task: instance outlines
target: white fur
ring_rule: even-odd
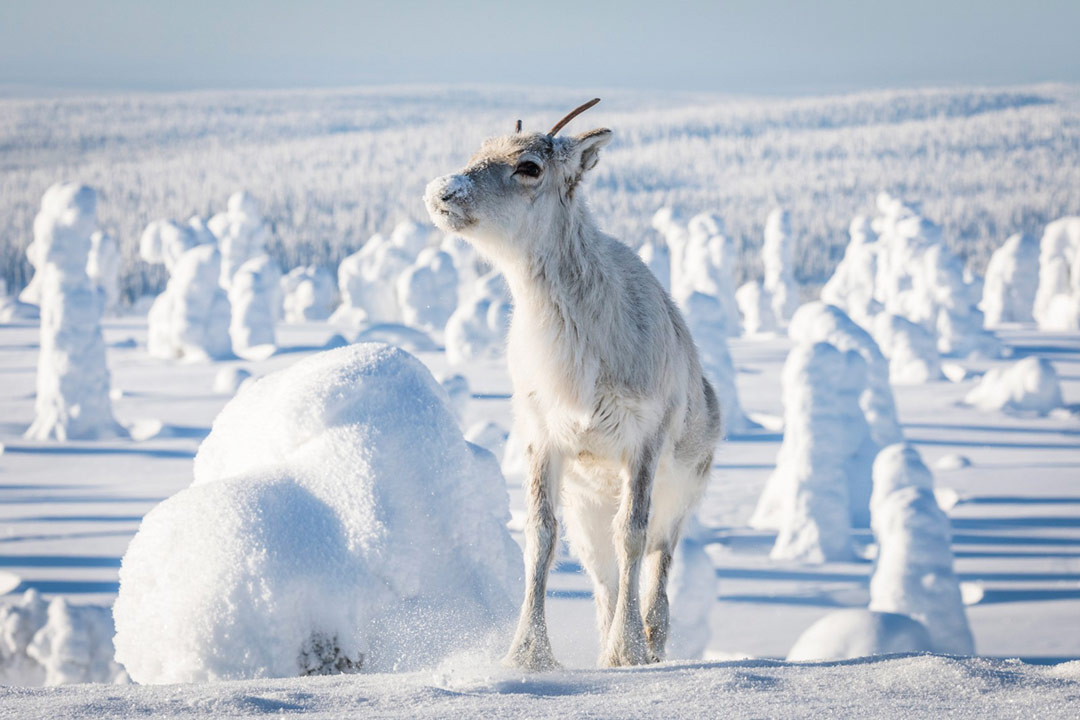
[[[507,354],[514,388],[515,435],[522,437],[529,466],[526,535],[526,594],[517,633],[506,662],[535,670],[554,666],[543,613],[546,579],[557,536],[556,511],[561,500],[568,539],[593,580],[603,647],[600,664],[615,666],[655,661],[662,657],[668,622],[665,580],[681,524],[702,493],[720,431],[719,407],[702,371],[689,331],[670,297],[632,249],[599,231],[580,194],[580,177],[596,164],[598,150],[610,140],[610,130],[596,130],[571,138],[522,133],[488,140],[463,172],[431,181],[424,196],[431,217],[442,229],[464,236],[504,274],[515,301]],[[643,565],[646,573],[639,599],[639,576]],[[534,177],[528,162],[541,170]]]

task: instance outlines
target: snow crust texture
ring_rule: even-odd
[[[140,683],[190,682],[361,670],[400,670],[429,666],[454,650],[478,646],[513,617],[518,599],[522,556],[506,529],[508,498],[496,461],[489,453],[464,441],[441,388],[419,361],[398,348],[368,343],[322,352],[245,386],[222,411],[196,457],[193,484],[147,514],[123,561],[116,609],[116,657]]]

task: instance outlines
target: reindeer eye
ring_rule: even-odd
[[[542,171],[541,167],[535,162],[526,160],[517,165],[513,174],[534,178],[539,177]]]

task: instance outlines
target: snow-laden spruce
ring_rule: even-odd
[[[245,191],[235,193],[228,198],[226,211],[213,215],[207,223],[207,227],[217,240],[222,257],[220,283],[224,289],[229,290],[234,276],[243,265],[250,260],[266,253],[266,245],[269,238],[269,231],[260,213],[258,203],[252,195]]]
[[[1018,233],[1009,237],[1003,245],[994,252],[990,259],[984,279],[982,299],[979,308],[984,313],[985,327],[996,327],[1004,323],[1017,323],[1032,322],[1035,297],[1038,289],[1039,245],[1031,235]]]
[[[761,255],[764,269],[763,289],[769,294],[774,316],[781,323],[786,323],[791,317],[799,304],[799,288],[794,275],[794,244],[788,211],[782,208],[775,208],[769,214],[766,221]]]
[[[441,336],[449,319],[456,309],[458,304],[459,280],[453,257],[440,249],[432,247],[422,249],[414,263],[398,277],[396,285],[397,296],[403,323],[431,334]]]
[[[139,248],[140,259],[149,264],[163,264],[170,276],[180,259],[187,251],[199,245],[217,244],[217,240],[199,217],[192,217],[186,226],[172,220],[164,219],[154,221],[147,225],[140,237]]]
[[[91,235],[91,245],[87,263],[87,273],[95,287],[102,297],[103,309],[104,314],[114,315],[119,307],[120,295],[119,275],[120,271],[120,257],[116,239],[110,235],[101,231],[97,231]]]
[[[233,273],[228,292],[231,315],[229,330],[233,351],[241,357],[260,358],[269,356],[276,348],[275,324],[281,308],[280,288],[281,272],[276,262],[267,255],[263,254],[246,261]]]
[[[873,318],[881,310],[881,304],[875,297],[875,278],[877,274],[878,255],[877,236],[866,216],[857,216],[851,222],[848,229],[850,241],[839,264],[821,291],[821,300],[845,311],[850,318],[867,329]]]
[[[934,336],[922,326],[912,322],[905,317],[888,312],[882,312],[873,318],[871,329],[873,336],[883,353],[889,360],[889,381],[895,385],[909,385],[920,384],[941,379],[942,375],[941,362]]]
[[[724,427],[727,432],[741,433],[756,426],[745,414],[738,397],[735,368],[728,348],[727,337],[731,334],[728,329],[728,318],[721,302],[717,297],[695,291],[684,298],[680,306],[700,355],[701,364],[707,378],[711,382],[720,405],[724,410]]]
[[[859,397],[859,404],[870,431],[846,465],[848,499],[852,524],[857,527],[869,527],[870,518],[871,470],[874,458],[881,447],[901,441],[903,437],[889,380],[889,366],[873,338],[855,323],[839,308],[819,302],[802,305],[792,317],[788,330],[790,338],[798,343],[827,342],[842,351],[854,350],[863,358],[867,369],[866,387]]]
[[[87,261],[91,245],[91,236],[96,230],[96,192],[87,186],[70,183],[52,185],[43,196],[40,210],[34,221],[34,236],[40,279],[41,332],[36,384],[35,419],[25,433],[26,438],[68,440],[118,436],[127,434],[113,417],[110,396],[110,375],[106,362],[105,346],[100,326],[103,297],[87,273]]]
[[[115,609],[117,658],[136,681],[146,683],[186,682],[356,670],[386,671],[431,666],[453,651],[477,646],[512,619],[520,590],[521,554],[506,530],[508,497],[494,457],[464,440],[441,388],[419,361],[398,348],[368,343],[319,353],[244,387],[221,412],[196,456],[193,485],[155,507],[144,519],[123,560]]]
[[[447,361],[452,365],[457,366],[482,358],[496,358],[503,355],[512,311],[512,302],[503,276],[496,271],[492,271],[475,282],[465,301],[461,303],[447,321],[445,329],[445,344]]]
[[[764,288],[760,281],[750,281],[740,286],[735,295],[737,303],[742,319],[743,332],[749,337],[775,334],[778,330],[779,324],[773,310],[771,296]]]
[[[197,243],[172,260],[163,260],[167,265],[171,263],[171,275],[165,290],[154,301],[148,313],[148,329],[147,350],[151,356],[166,359],[179,359],[187,361],[202,361],[232,357],[232,343],[229,332],[231,310],[228,297],[219,284],[221,255],[214,243]],[[168,259],[175,248],[171,242],[162,248],[173,248],[159,255]]]
[[[978,383],[965,397],[965,402],[985,411],[1003,410],[1028,412],[1044,415],[1063,405],[1061,386],[1053,365],[1048,359],[1030,356],[1009,365],[992,368],[985,373]]]
[[[335,296],[337,289],[332,275],[325,267],[315,266],[302,266],[291,269],[281,280],[280,289],[283,318],[287,323],[298,323],[311,320],[326,320],[333,313]]]
[[[870,610],[907,615],[923,624],[927,629],[935,652],[968,655],[974,654],[974,641],[968,624],[957,577],[954,572],[949,519],[938,505],[933,490],[933,477],[916,450],[908,445],[898,444],[882,449],[874,463],[874,496],[872,500],[872,527],[879,550],[870,586]]]
[[[407,251],[381,234],[371,236],[360,250],[342,260],[338,269],[338,280],[342,303],[331,318],[331,322],[342,326],[355,328],[365,323],[400,323],[401,311],[397,300],[396,285],[398,277],[412,264],[412,258]]]
[[[776,528],[779,532],[770,557],[816,563],[851,559],[849,477],[854,467],[862,466],[859,455],[865,448],[870,432],[859,403],[867,387],[867,365],[856,350],[841,351],[828,342],[798,344],[791,350],[784,365],[781,380],[784,409],[784,436],[773,473],[769,477],[750,523],[755,528]]]
[[[63,597],[56,597],[49,601],[45,600],[32,588],[19,597],[0,603],[0,685],[37,686],[41,685],[52,686],[77,683],[121,683],[127,681],[127,673],[113,659],[113,620],[108,608],[95,605],[72,605]]]
[[[1059,218],[1046,226],[1040,243],[1038,288],[1034,302],[1033,315],[1042,330],[1071,331],[1080,330],[1080,216]]]

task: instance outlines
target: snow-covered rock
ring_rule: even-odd
[[[22,596],[0,604],[0,684],[21,685],[58,685],[80,683],[122,683],[127,681],[126,671],[113,660],[113,621],[109,608],[95,605],[72,605],[61,596],[47,602],[33,589],[26,591]]]
[[[90,236],[91,244],[87,265],[87,273],[98,292],[102,294],[103,312],[108,315],[115,315],[119,307],[120,293],[119,277],[120,271],[120,257],[118,248],[115,238],[98,230]]]
[[[993,253],[987,267],[980,306],[986,327],[996,327],[1004,323],[1015,323],[1032,322],[1035,297],[1038,287],[1039,247],[1034,238],[1026,234],[1014,234],[1007,239],[1004,244]]]
[[[872,526],[879,550],[870,586],[870,610],[903,614],[917,620],[927,628],[935,652],[969,655],[974,654],[974,641],[968,624],[957,577],[954,573],[949,520],[939,506],[932,489],[925,486],[933,483],[932,475],[913,448],[898,445],[883,449],[874,465],[875,496],[872,502]]]
[[[476,359],[499,357],[504,353],[506,335],[508,331],[512,307],[510,296],[504,280],[500,274],[492,272],[482,278],[474,287],[469,300],[459,306],[447,322],[445,332],[445,343],[447,360],[452,365],[461,365]]]
[[[750,281],[740,286],[735,295],[742,319],[743,332],[748,336],[773,334],[778,330],[778,323],[772,307],[772,297],[759,281]]]
[[[233,277],[246,262],[266,253],[266,244],[269,238],[269,232],[259,210],[258,204],[254,197],[244,190],[230,196],[227,202],[227,210],[211,217],[206,226],[217,240],[222,257],[220,283],[227,291],[231,288]]]
[[[794,240],[792,236],[788,211],[781,208],[775,208],[770,213],[766,221],[761,257],[764,268],[763,288],[769,293],[774,316],[782,323],[786,323],[799,305],[799,288],[794,276]]]
[[[684,298],[680,305],[694,341],[698,347],[702,366],[706,376],[714,388],[721,407],[725,428],[728,432],[743,433],[754,425],[745,414],[739,401],[735,378],[735,369],[727,344],[728,331],[727,326],[728,319],[720,301],[715,297],[695,291]]]
[[[25,433],[26,438],[63,440],[121,436],[126,433],[113,417],[110,396],[110,374],[106,363],[105,346],[101,330],[102,296],[86,272],[92,234],[96,231],[96,192],[89,187],[72,183],[52,185],[43,196],[41,208],[34,221],[34,242],[39,262],[41,318],[40,346],[36,384],[35,419]]]
[[[1080,216],[1062,217],[1048,224],[1040,241],[1039,262],[1039,279],[1033,310],[1033,316],[1042,330],[1073,331],[1080,330]]]
[[[875,317],[872,326],[873,336],[884,355],[889,358],[889,379],[892,384],[899,385],[920,384],[940,379],[942,375],[941,362],[934,337],[924,328],[899,315],[883,312]]]
[[[421,251],[415,262],[398,277],[396,287],[398,301],[404,324],[435,334],[442,334],[450,317],[457,308],[459,281],[453,258],[447,253],[435,248],[427,248]]]
[[[492,630],[509,630],[520,594],[521,553],[504,526],[509,516],[506,489],[491,453],[466,443],[447,405],[444,391],[420,362],[400,349],[370,343],[321,352],[257,381],[226,404],[196,456],[193,484],[147,513],[123,560],[116,606],[116,657],[139,683],[170,683],[362,670],[401,670],[432,666],[452,652],[483,644]]]
[[[336,289],[333,277],[329,271],[322,267],[310,266],[293,268],[281,279],[280,286],[284,322],[297,323],[312,320],[326,320],[333,312]]]
[[[151,356],[166,359],[180,359],[192,361],[232,357],[232,346],[229,331],[231,312],[228,296],[219,285],[221,254],[213,243],[195,245],[183,253],[174,263],[171,276],[164,292],[155,299],[148,313],[148,329],[147,350]]]
[[[831,612],[816,622],[801,634],[786,657],[787,662],[841,660],[896,653],[920,653],[933,651],[933,646],[926,628],[919,622],[905,615],[857,608],[850,608]]]
[[[784,408],[784,435],[774,472],[770,475],[750,523],[753,527],[778,529],[778,535],[771,554],[773,558],[817,562],[851,559],[852,555],[850,532],[851,525],[848,493],[849,475],[870,432],[858,400],[866,388],[867,364],[856,351],[842,352],[826,342],[796,345],[790,352],[784,366],[781,379]]]
[[[1031,356],[1004,367],[993,367],[985,373],[978,384],[965,396],[965,402],[985,411],[1001,410],[1033,412],[1044,415],[1063,405],[1062,393],[1057,374],[1051,362],[1045,359]]]
[[[233,274],[228,290],[231,315],[229,330],[233,350],[238,356],[256,358],[268,356],[276,349],[275,324],[281,304],[280,294],[281,272],[276,262],[266,255],[260,255],[246,261]]]

